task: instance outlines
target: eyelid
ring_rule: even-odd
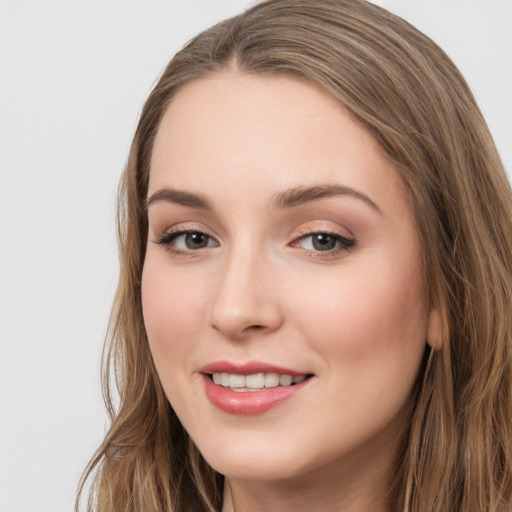
[[[350,231],[339,228],[335,228],[323,225],[317,225],[310,227],[299,227],[297,231],[299,236],[304,236],[321,233],[330,234],[341,237],[347,240],[355,240],[354,235]]]
[[[288,245],[297,249],[307,256],[317,259],[336,259],[341,257],[343,253],[350,252],[356,243],[354,236],[343,233],[341,229],[319,225],[298,228],[294,237]],[[196,257],[204,253],[204,249],[211,249],[220,245],[219,241],[205,226],[194,223],[187,223],[183,224],[178,224],[167,228],[159,235],[152,240],[155,244],[163,246],[163,248],[174,255],[188,257]],[[207,237],[209,241],[204,247],[190,248],[181,248],[171,243],[176,239],[184,235],[198,233]],[[326,235],[336,240],[335,248],[324,250],[320,250],[317,248],[305,248],[300,242],[315,235]],[[212,244],[208,243],[211,241],[215,242]]]
[[[213,236],[207,228],[203,226],[199,226],[196,224],[187,223],[183,224],[179,224],[166,228],[161,234],[154,237],[152,241],[155,244],[163,246],[165,250],[174,255],[186,257],[190,257],[199,256],[203,249],[208,249],[214,247],[219,246],[219,242],[215,236]],[[215,242],[215,245],[207,245],[207,246],[194,249],[182,249],[172,245],[173,241],[181,236],[196,233],[202,234]]]
[[[352,234],[348,236],[335,229],[318,226],[316,227],[300,228],[298,231],[299,235],[294,238],[290,245],[297,248],[307,256],[324,260],[340,258],[343,254],[351,251],[356,244],[356,240]],[[317,235],[320,234],[324,234],[335,238],[342,246],[334,249],[323,251],[310,249],[300,246],[299,242],[311,236]]]
[[[216,236],[212,234],[211,229],[208,228],[203,224],[199,222],[184,222],[172,225],[168,225],[163,228],[158,230],[159,234],[155,233],[154,238],[160,238],[169,235],[175,234],[176,235],[184,233],[202,233],[216,240],[218,240]]]

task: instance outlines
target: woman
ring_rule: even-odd
[[[105,357],[105,377],[114,369],[121,402],[115,409],[106,377],[106,394],[112,426],[84,475],[93,480],[89,503],[91,510],[197,511],[316,510],[438,512],[510,511],[512,505],[511,428],[511,344],[512,210],[510,188],[488,129],[463,78],[441,49],[403,20],[361,0],[269,0],[200,34],[173,58],[145,104],[120,190],[121,275]]]

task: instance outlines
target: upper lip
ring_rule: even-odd
[[[306,375],[310,372],[303,372],[263,362],[255,361],[250,361],[243,363],[238,363],[227,361],[217,361],[204,365],[199,371],[204,374],[223,373],[227,373],[241,375],[250,375],[260,373],[276,373],[282,375],[286,375],[297,376]]]

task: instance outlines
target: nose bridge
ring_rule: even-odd
[[[236,338],[255,330],[268,331],[273,330],[280,324],[279,304],[271,282],[272,278],[272,269],[264,255],[260,245],[248,240],[242,240],[228,251],[219,272],[215,294],[212,299],[210,324],[230,338]]]

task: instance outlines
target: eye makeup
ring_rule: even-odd
[[[295,238],[288,246],[299,249],[302,254],[318,259],[333,259],[348,251],[354,246],[356,242],[354,238],[349,238],[332,229],[301,229],[299,237]],[[219,247],[220,243],[213,237],[201,229],[185,228],[179,229],[166,232],[154,239],[153,243],[163,246],[170,253],[177,256],[195,256],[210,248]]]

